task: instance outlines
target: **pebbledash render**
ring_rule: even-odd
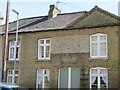
[[[13,78],[13,74],[14,58],[15,41],[16,21],[9,23],[9,38],[8,43],[9,41],[8,49],[7,62],[6,81],[12,84],[14,80],[18,85],[23,86],[27,88],[93,88],[118,88],[119,85],[118,80],[118,49],[119,23],[120,17],[113,14],[96,6],[89,11],[85,11],[68,13],[63,13],[54,5],[50,5],[50,9],[47,16],[42,16],[34,17],[19,19],[19,39],[17,45],[17,50],[16,54],[17,62],[17,68],[15,72],[15,78]],[[6,26],[2,25],[3,33]],[[2,40],[4,43],[4,38]],[[4,32],[2,35],[4,36]]]

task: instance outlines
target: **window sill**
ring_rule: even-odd
[[[108,60],[108,57],[90,57],[89,60],[106,60],[104,61]]]
[[[44,62],[51,61],[51,59],[38,59],[35,61],[40,62]]]
[[[7,62],[13,62],[14,64],[14,60],[7,60]],[[20,62],[20,60],[16,60],[16,62]]]

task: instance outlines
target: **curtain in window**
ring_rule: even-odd
[[[106,84],[106,88],[108,88],[108,78],[105,76],[106,77],[102,76],[102,78],[105,84]]]
[[[91,76],[91,85],[95,82],[96,78],[96,76]]]
[[[38,84],[42,84],[42,80],[43,82],[42,77],[42,76],[38,76]]]
[[[49,70],[45,69],[41,69],[40,71],[40,68],[37,72],[37,81],[36,88],[41,88],[39,89],[44,88],[49,88],[49,83],[50,79],[49,74],[50,74]]]
[[[92,86],[98,76],[100,76],[105,84],[107,89],[108,87],[108,70],[105,68],[100,68],[98,67],[90,70],[90,76],[91,74],[90,78],[91,76],[90,88]],[[97,82],[101,82],[99,84],[102,82],[100,81]]]

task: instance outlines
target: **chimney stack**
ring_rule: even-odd
[[[56,5],[50,5],[50,9],[48,13],[48,17],[49,19],[53,18],[57,16],[57,14],[61,13],[61,9],[60,11],[57,7],[54,6]]]

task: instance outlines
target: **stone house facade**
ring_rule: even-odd
[[[15,79],[13,76],[14,59],[15,53],[14,54],[15,44],[15,31],[16,21],[9,24],[9,45],[8,50],[7,67],[7,71],[6,82],[13,83],[14,81],[19,85],[29,88],[118,88],[119,85],[118,80],[118,48],[119,22],[118,24],[119,17],[104,10],[96,6],[88,12],[87,11],[68,13],[61,14],[59,9],[52,5],[51,4],[49,14],[45,16],[34,17],[28,18],[24,18],[19,20],[19,39],[17,45],[16,52],[17,64],[15,74]],[[4,24],[3,29],[4,31]]]

